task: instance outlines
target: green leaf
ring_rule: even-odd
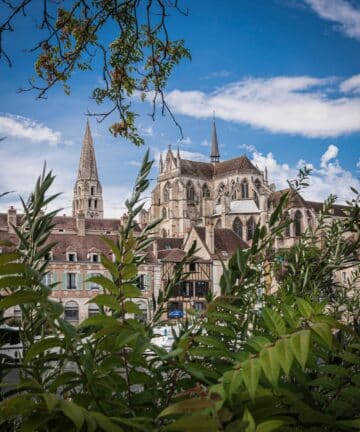
[[[132,263],[131,264],[125,265],[121,271],[121,275],[123,279],[128,280],[134,278],[137,274],[138,269],[137,268],[136,264]]]
[[[297,360],[303,369],[305,369],[306,362],[308,357],[310,346],[311,335],[310,330],[303,330],[293,334],[290,339],[291,341],[291,347],[294,355]]]
[[[245,408],[242,420],[247,424],[245,431],[246,432],[255,432],[256,428],[256,424],[252,415],[249,410],[245,407]]]
[[[330,326],[328,324],[324,323],[316,323],[311,326],[311,330],[315,332],[326,344],[330,349],[333,345],[333,338]]]
[[[242,379],[243,379],[242,375],[241,370],[238,369],[225,372],[222,378],[222,380],[224,388],[228,395],[230,399],[233,394],[237,393],[242,383]]]
[[[5,276],[1,278],[0,279],[0,289],[5,288],[15,288],[23,286],[27,286],[31,285],[32,281],[30,281],[24,277],[20,276]]]
[[[212,346],[216,348],[223,349],[225,350],[226,348],[223,342],[222,342],[218,339],[214,337],[208,336],[196,336],[194,339],[195,341],[207,346]]]
[[[288,378],[290,376],[289,375],[293,361],[293,354],[291,346],[291,342],[290,338],[285,338],[287,339],[281,339],[276,342],[275,348],[277,352],[279,360],[280,365]]]
[[[0,266],[0,275],[8,275],[13,274],[22,273],[24,272],[26,268],[25,264],[21,263],[14,263],[12,262],[5,265]]]
[[[212,407],[212,404],[210,400],[206,398],[194,398],[192,399],[184,400],[171,405],[164,409],[157,417],[163,417],[176,414],[191,413],[197,412],[203,410],[203,409]]]
[[[59,400],[57,396],[55,394],[49,393],[44,393],[42,395],[49,411],[50,413],[53,411],[57,404]]]
[[[10,262],[15,261],[21,257],[21,253],[19,251],[15,251],[13,252],[5,253],[1,253],[0,256],[0,265],[3,265]],[[1,245],[2,245],[2,241],[0,244]],[[12,244],[8,245],[9,246]]]
[[[336,423],[337,425],[347,427],[347,428],[358,429],[360,430],[360,418],[352,420],[347,420],[337,421]]]
[[[111,309],[119,311],[121,310],[121,307],[119,302],[113,295],[105,294],[98,294],[98,295],[90,299],[88,303],[94,303],[98,305],[99,306],[109,307]]]
[[[60,400],[59,402],[60,406],[60,410],[73,422],[76,427],[77,430],[80,430],[84,422],[85,418],[84,414],[83,409],[74,403],[70,401],[66,400]]]
[[[117,326],[119,325],[118,321],[114,318],[110,316],[103,315],[99,314],[101,315],[96,315],[86,319],[86,320],[82,321],[79,327],[84,327],[93,325],[108,326]]]
[[[30,361],[36,356],[51,348],[57,347],[61,347],[62,346],[62,342],[60,339],[56,338],[46,338],[42,340],[33,344],[29,349],[25,356],[24,361],[26,364]]]
[[[259,361],[257,358],[253,358],[246,361],[242,364],[242,372],[243,380],[247,389],[252,400],[256,399],[255,398],[256,391],[261,373],[261,366]]]
[[[173,431],[196,432],[218,432],[218,425],[216,419],[213,417],[202,415],[194,414],[196,415],[192,415],[184,416],[169,425],[165,427],[164,431]]]
[[[137,304],[131,301],[126,301],[124,304],[124,309],[126,313],[129,313],[139,315],[143,315],[143,313]]]
[[[267,420],[269,421],[265,421],[257,425],[256,432],[270,432],[275,430],[286,424],[283,420]]]
[[[124,297],[129,298],[134,298],[141,297],[141,294],[139,289],[133,284],[124,284],[122,287]]]
[[[42,300],[43,298],[42,294],[37,292],[29,291],[20,291],[13,294],[7,296],[0,300],[0,309],[6,309],[12,307],[16,305],[31,303],[36,303]]]
[[[104,290],[107,290],[114,294],[117,294],[119,290],[115,284],[109,279],[103,275],[97,275],[86,279],[86,282],[92,282],[96,284],[101,286]]]
[[[97,412],[89,412],[88,414],[94,419],[95,419],[99,427],[105,431],[106,432],[123,432],[123,429],[110,420],[109,418],[102,414]]]
[[[298,308],[302,316],[308,318],[314,313],[314,311],[311,305],[307,301],[302,298],[297,298],[296,301]]]
[[[277,351],[275,347],[271,347],[269,348],[264,348],[260,353],[259,357],[261,366],[264,373],[266,377],[273,386],[273,387],[277,387],[280,371],[280,366],[279,359]]]
[[[266,326],[275,336],[281,336],[285,334],[286,332],[286,326],[284,321],[279,313],[267,307],[265,307],[262,312],[262,316]]]

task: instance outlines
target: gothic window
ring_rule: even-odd
[[[91,208],[91,199],[88,199],[88,207]]]
[[[195,199],[195,192],[193,184],[189,181],[187,184],[186,189],[186,197],[188,201],[194,201]]]
[[[241,184],[241,186],[242,198],[245,199],[249,198],[249,188],[247,180],[245,179]]]
[[[231,194],[230,196],[231,200],[237,200],[238,198],[237,188],[235,183],[236,182],[232,181],[231,188]]]
[[[261,183],[259,179],[256,179],[254,183],[257,190],[259,191],[261,186]]]
[[[74,301],[70,301],[65,304],[64,313],[64,317],[66,321],[77,324],[79,321],[79,308],[78,304]]]
[[[205,198],[210,198],[210,191],[206,183],[205,183],[202,188],[202,196]]]
[[[259,200],[258,195],[254,190],[254,201],[258,208],[259,208]]]
[[[170,198],[170,187],[169,183],[166,183],[164,187],[163,194],[163,198],[164,202],[168,202]]]
[[[251,240],[253,238],[255,229],[255,223],[252,217],[248,220],[247,225],[247,240]]]
[[[291,224],[289,223],[290,217],[288,212],[286,212],[284,216],[284,221],[288,223],[285,229],[285,237],[290,237],[291,235]]]
[[[167,218],[167,211],[165,207],[163,207],[162,212],[162,216],[163,218]]]
[[[233,230],[241,239],[242,237],[242,232],[243,226],[241,220],[237,217],[236,217],[233,223]]]
[[[94,202],[94,208],[97,209],[97,199],[95,199]]]
[[[78,187],[78,193],[80,196],[81,192],[81,187]]]
[[[162,232],[162,237],[165,238],[167,237],[167,233],[166,229],[162,229],[161,234]]]
[[[308,209],[307,212],[307,220],[308,226],[309,228],[313,227],[313,223],[314,221],[311,213]]]
[[[298,209],[295,214],[294,222],[295,228],[295,236],[297,237],[301,236],[302,230],[302,215],[300,211]]]
[[[95,190],[94,186],[91,186],[91,187],[90,191],[91,190],[90,194],[93,195],[94,195],[94,190]]]

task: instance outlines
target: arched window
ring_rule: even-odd
[[[188,201],[194,201],[195,199],[195,192],[193,184],[189,181],[187,184],[186,189],[186,197]]]
[[[91,191],[90,194],[93,195],[94,195],[95,187],[93,186],[91,186],[90,191]]]
[[[91,317],[99,314],[100,312],[99,306],[98,305],[94,303],[90,303],[88,307],[88,317]]]
[[[260,207],[259,204],[259,200],[258,195],[254,190],[254,201],[258,208]]]
[[[163,190],[163,198],[164,202],[168,202],[170,198],[170,187],[169,183],[166,183]]]
[[[237,187],[234,181],[232,181],[231,187],[231,191],[230,196],[231,200],[237,200],[238,198]]]
[[[252,217],[248,220],[247,225],[247,240],[251,240],[253,238],[255,229],[255,223],[253,218]]]
[[[284,216],[284,221],[287,222],[288,222],[288,224],[285,229],[284,235],[286,236],[284,237],[290,237],[291,235],[291,224],[289,223],[290,219],[289,213],[287,211]]]
[[[162,237],[165,238],[167,237],[167,233],[166,229],[162,229],[161,234],[162,232]]]
[[[162,216],[163,218],[167,218],[167,211],[165,207],[163,207],[162,212]]]
[[[241,188],[242,198],[245,199],[249,198],[249,188],[247,180],[245,179],[241,184]]]
[[[259,191],[261,186],[261,183],[259,179],[256,179],[254,183],[255,184],[255,188]]]
[[[294,227],[295,232],[295,236],[297,237],[301,236],[302,230],[302,214],[298,209],[295,214],[294,222],[295,228]]]
[[[72,323],[73,324],[77,324],[79,321],[79,308],[78,304],[74,301],[68,301],[65,305],[64,312],[64,316],[65,320]]]
[[[205,182],[202,188],[202,196],[205,198],[210,198],[210,191],[206,183]]]
[[[312,228],[314,225],[314,220],[312,215],[310,211],[308,209],[307,212],[307,223],[309,228]]]
[[[242,234],[243,226],[241,220],[237,217],[236,217],[233,223],[233,231],[241,238],[242,238]]]

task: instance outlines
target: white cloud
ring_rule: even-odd
[[[231,75],[232,73],[229,71],[225,70],[221,70],[219,71],[215,71],[203,77],[203,79],[207,80],[212,79],[225,78]]]
[[[203,139],[205,140],[201,141],[200,145],[205,147],[209,147],[210,145],[209,141],[207,139]]]
[[[24,117],[9,115],[0,115],[0,134],[12,138],[29,140],[33,142],[46,142],[51,146],[55,146],[61,143],[70,144],[68,140],[65,142],[62,141],[61,133],[57,131],[54,131],[48,127]]]
[[[360,157],[356,165],[357,168],[360,168]]]
[[[199,152],[194,152],[182,150],[180,150],[180,154],[181,158],[188,160],[190,160],[202,162],[209,162],[209,156],[207,155],[205,155]]]
[[[187,136],[188,137],[185,137],[181,139],[178,140],[179,143],[187,145],[192,143],[192,142],[191,138]]]
[[[256,149],[254,145],[248,144],[242,144],[237,146],[238,149],[242,149],[248,151],[248,152],[252,152],[256,151]]]
[[[329,161],[335,158],[338,154],[339,148],[334,145],[329,145],[328,148],[321,158],[320,165],[322,168],[326,168]]]
[[[341,0],[304,0],[321,18],[337,23],[335,27],[351,38],[360,39],[360,9],[352,5],[349,1]]]
[[[301,192],[302,196],[308,200],[319,201],[323,201],[331,194],[335,194],[338,198],[338,203],[345,203],[345,201],[353,197],[350,187],[354,187],[359,190],[360,186],[360,180],[356,178],[348,171],[342,168],[337,160],[333,164],[329,161],[338,155],[338,150],[336,146],[330,145],[321,157],[319,167],[307,164],[304,160],[298,161],[294,166],[284,163],[279,163],[271,152],[265,155],[255,151],[251,160],[262,170],[267,166],[269,182],[274,183],[278,189],[288,188],[287,180],[295,179],[298,173],[298,169],[306,165],[313,168],[312,174],[310,178],[310,187]]]
[[[185,91],[175,90],[167,94],[167,102],[173,112],[191,116],[197,118],[211,118],[215,109],[217,117],[227,121],[247,124],[257,128],[262,128],[274,133],[284,133],[309,137],[334,137],[360,131],[360,97],[350,96],[333,97],[334,91],[338,89],[338,81],[334,78],[317,78],[304,76],[294,77],[280,76],[266,79],[258,78],[249,78],[223,87],[211,93],[206,93],[199,91]]]
[[[153,136],[154,134],[154,132],[152,126],[148,126],[150,127],[140,127],[140,132],[143,134],[141,135],[148,136]]]
[[[141,162],[140,161],[132,160],[130,162],[129,160],[129,165],[137,167],[140,167],[141,166]]]
[[[352,77],[342,82],[340,86],[340,90],[345,93],[360,93],[360,74]]]

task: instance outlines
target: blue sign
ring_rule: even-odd
[[[170,312],[169,313],[169,318],[183,318],[184,314],[183,311],[179,310],[174,310]]]

